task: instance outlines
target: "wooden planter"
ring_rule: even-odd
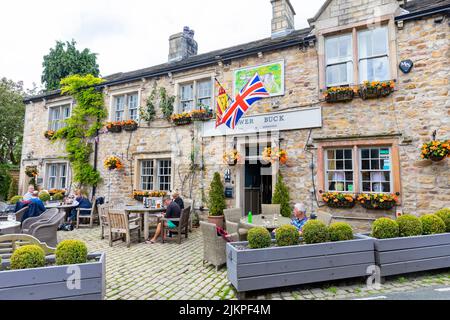
[[[211,119],[212,119],[213,115],[211,113],[197,114],[195,114],[195,113],[191,115],[192,119],[192,121],[207,121]]]
[[[445,156],[437,156],[431,155],[430,154],[429,159],[434,162],[439,162],[445,159],[447,157]]]
[[[353,90],[348,90],[350,91],[332,92],[328,93],[325,97],[326,102],[330,103],[345,102],[353,100],[355,94]]]
[[[138,125],[136,122],[135,124],[125,125],[123,126],[123,130],[128,131],[126,132],[136,131],[138,129]]]
[[[361,206],[366,209],[373,210],[389,210],[393,209],[396,205],[396,201],[386,201],[382,203],[377,201],[365,201],[364,203],[360,203]]]
[[[192,122],[192,118],[181,118],[183,119],[179,119],[173,120],[173,123],[178,126],[183,125],[187,125],[191,123]]]
[[[374,239],[376,264],[381,268],[381,276],[387,276],[403,274],[414,272],[445,268],[450,268],[450,232],[445,234],[431,235],[412,237],[385,239]]]
[[[122,130],[122,126],[116,125],[114,125],[110,127],[107,127],[108,132],[115,133],[120,133]]]
[[[89,255],[88,259],[94,259],[97,261],[88,263],[69,266],[52,266],[41,268],[20,270],[0,271],[0,300],[100,300],[104,299],[106,286],[105,277],[106,272],[105,253]],[[74,286],[74,274],[73,267],[79,267],[80,283],[79,289],[68,289]],[[54,263],[54,255],[46,258],[48,263]],[[5,261],[2,267],[8,267],[9,262]]]
[[[248,243],[227,243],[227,257],[228,279],[240,294],[250,291],[311,283],[350,278],[367,276],[367,268],[375,264],[375,259],[373,249],[373,239],[365,238],[357,235],[355,240],[308,245],[302,245],[287,247],[274,247],[262,249],[239,249]]]
[[[389,95],[393,92],[392,88],[388,86],[389,87],[379,88],[374,88],[360,87],[359,92],[358,92],[361,99],[365,100],[368,99],[374,99],[388,96]]]

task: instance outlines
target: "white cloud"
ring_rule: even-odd
[[[194,1],[172,0],[159,1],[131,0],[124,1],[112,0],[79,0],[75,2],[48,0],[15,0],[2,3],[0,11],[0,77],[6,76],[16,81],[23,80],[26,87],[31,87],[32,82],[40,83],[40,77],[42,70],[42,58],[54,45],[56,40],[68,41],[74,38],[77,42],[80,49],[89,48],[97,54],[102,75],[134,70],[166,62],[168,53],[168,39],[170,35],[182,31],[183,26],[189,26],[196,31],[195,37],[199,45],[199,53],[206,52],[264,38],[270,36],[271,7],[270,0],[229,0],[225,1],[199,0]],[[307,27],[307,19],[315,14],[324,1],[290,0],[297,12],[296,28]]]

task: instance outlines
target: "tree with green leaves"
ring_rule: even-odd
[[[61,80],[69,76],[78,74],[82,76],[90,74],[95,77],[99,77],[99,67],[96,60],[97,54],[93,53],[87,48],[80,52],[76,47],[76,41],[72,40],[71,42],[65,42],[57,41],[55,47],[50,49],[49,54],[44,56],[43,61],[43,71],[41,79],[47,90],[52,90],[59,89]]]
[[[209,193],[209,202],[208,207],[210,216],[223,216],[223,210],[226,209],[225,195],[224,190],[224,186],[221,180],[220,173],[216,172],[211,183]]]
[[[292,211],[291,207],[290,206],[290,199],[289,190],[287,186],[285,184],[283,180],[283,177],[281,173],[279,173],[272,201],[273,204],[280,204],[281,206],[281,215],[285,217],[291,217]]]

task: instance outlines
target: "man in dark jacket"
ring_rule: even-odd
[[[80,211],[80,215],[90,215],[90,211],[92,208],[92,204],[87,197],[82,194],[81,190],[76,190],[75,193],[76,197],[75,200],[77,201],[78,205],[76,208],[72,209],[70,215],[68,223],[71,223],[77,220],[77,210],[78,208],[85,209],[89,209],[87,210],[82,210]]]

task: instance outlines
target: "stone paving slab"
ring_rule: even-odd
[[[99,251],[106,252],[106,280],[107,284],[106,299],[113,300],[210,300],[216,299],[229,300],[236,300],[236,292],[227,279],[227,274],[225,266],[217,272],[215,267],[203,263],[203,245],[200,229],[194,229],[187,240],[183,238],[181,246],[174,241],[163,244],[159,243],[151,245],[143,243],[133,242],[131,248],[127,248],[125,243],[116,241],[111,249],[107,239],[100,240],[100,228],[92,229],[81,229],[70,232],[58,232],[58,240],[69,239],[78,239],[86,242],[90,252]],[[270,300],[328,300],[361,298],[377,294],[406,291],[417,288],[424,288],[439,285],[450,285],[450,269],[432,272],[420,273],[403,276],[387,278],[380,290],[372,290],[367,288],[366,279],[360,278],[349,280],[259,291],[250,293],[247,299]]]

